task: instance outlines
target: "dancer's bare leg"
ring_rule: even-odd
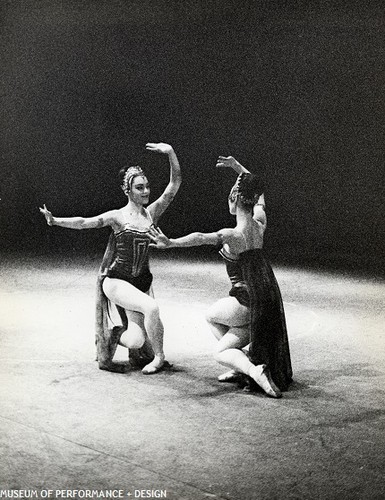
[[[247,346],[249,339],[249,335],[248,328],[236,327],[230,329],[228,333],[218,342],[215,358],[218,362],[234,370],[245,374],[251,377],[265,392],[268,396],[276,398],[281,397],[281,393],[270,378],[266,370],[266,365],[254,365],[242,349]]]
[[[250,312],[248,308],[242,305],[233,297],[227,297],[220,299],[216,302],[207,310],[206,319],[211,330],[217,340],[219,340],[228,332],[231,327],[238,327],[247,324],[249,321]]]
[[[232,327],[222,338],[217,344],[214,356],[215,360],[221,364],[237,372],[243,373],[249,375],[249,370],[252,364],[247,356],[241,349],[249,343],[249,332],[247,327],[242,326],[240,327]]]
[[[231,328],[239,328],[243,327],[247,329],[247,324],[249,321],[249,309],[241,304],[233,297],[225,297],[214,303],[208,310],[206,314],[206,320],[208,323],[210,329],[218,341],[219,341],[228,333]],[[218,380],[222,382],[233,381],[235,380],[239,371],[233,369],[218,376]]]
[[[143,322],[145,330],[148,336],[155,354],[153,361],[144,367],[142,371],[146,374],[156,373],[163,366],[164,362],[163,342],[164,328],[159,313],[159,308],[156,302],[153,298],[139,290],[129,283],[125,281],[113,278],[106,277],[103,282],[103,290],[108,299],[129,311],[135,311],[143,315]],[[127,336],[122,338],[121,342],[128,342],[129,332]]]

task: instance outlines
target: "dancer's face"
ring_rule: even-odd
[[[149,200],[150,190],[149,183],[146,177],[142,176],[137,176],[133,179],[129,195],[129,197],[133,202],[144,205],[148,204]]]

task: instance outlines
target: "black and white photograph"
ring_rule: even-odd
[[[0,0],[0,403],[0,499],[338,500],[383,500],[385,496],[385,278],[384,267],[385,217],[385,12],[382,0],[40,0]]]

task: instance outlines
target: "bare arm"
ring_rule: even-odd
[[[160,197],[151,204],[149,205],[148,209],[155,223],[159,220],[160,217],[173,200],[178,191],[182,181],[181,171],[178,159],[171,145],[163,143],[146,143],[146,150],[163,153],[168,155],[170,167],[170,179],[166,188]]]
[[[211,233],[194,232],[182,237],[174,239],[170,239],[158,228],[153,228],[150,233],[152,239],[154,243],[151,245],[160,249],[173,248],[182,248],[206,245],[217,245],[227,243],[232,245],[232,247],[244,245],[244,241],[241,235],[233,229],[224,229]]]
[[[265,201],[264,194],[262,194],[259,198],[257,203],[253,208],[253,218],[263,230],[264,231],[265,231],[267,224],[267,218],[265,210]]]
[[[173,239],[169,239],[170,243],[169,248],[182,248],[195,246],[210,245],[216,245],[220,243],[220,237],[218,233],[205,233],[195,232],[188,235],[179,238]]]
[[[53,225],[71,229],[95,229],[99,228],[113,225],[114,221],[114,211],[107,212],[102,214],[98,216],[85,218],[86,217],[72,217],[64,218],[54,217],[51,212],[47,209],[46,205],[43,205],[43,208],[39,208],[40,212],[45,216],[48,225],[52,226]]]

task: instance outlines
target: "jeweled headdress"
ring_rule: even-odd
[[[122,186],[125,193],[127,196],[131,189],[133,180],[136,176],[145,176],[145,174],[143,170],[138,166],[133,166],[128,168],[124,175]]]

